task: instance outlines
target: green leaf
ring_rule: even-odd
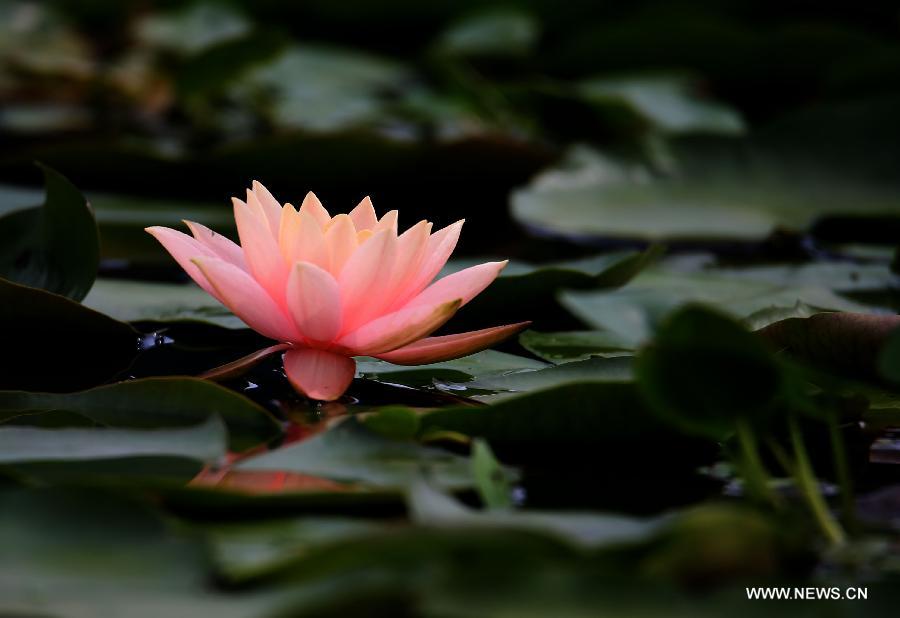
[[[622,251],[576,260],[538,265],[511,261],[491,285],[468,303],[465,308],[456,315],[451,323],[456,331],[481,328],[490,325],[523,321],[532,321],[539,327],[543,324],[545,328],[558,328],[567,321],[571,322],[571,316],[560,308],[554,296],[563,289],[608,289],[622,286],[659,258],[663,250],[660,246],[653,246],[644,251]],[[444,276],[485,261],[481,260],[454,260],[441,272]]]
[[[496,459],[487,442],[481,439],[477,439],[472,442],[472,464],[475,483],[483,504],[489,509],[507,509],[513,506],[512,497],[512,486],[507,472]]]
[[[226,453],[227,430],[218,417],[212,416],[202,424],[184,429],[153,429],[137,430],[106,428],[57,428],[49,429],[24,426],[0,425],[0,464],[55,461],[66,462],[74,461],[154,456],[165,457],[183,457],[209,463],[215,461]]]
[[[293,45],[269,61],[253,68],[240,81],[227,89],[232,97],[241,104],[260,108],[260,112],[280,127],[319,132],[326,132],[370,125],[383,118],[387,103],[384,91],[401,88],[408,75],[406,68],[401,64],[358,51],[336,48]]]
[[[213,383],[192,378],[146,378],[102,386],[80,392],[63,394],[10,391],[0,391],[0,421],[38,412],[57,411],[75,412],[108,427],[155,429],[187,426],[205,421],[212,414],[218,415],[229,429],[229,447],[233,450],[245,450],[280,435],[280,425],[267,411],[243,396]]]
[[[215,45],[243,36],[249,32],[251,27],[250,22],[226,3],[205,1],[192,3],[176,10],[146,15],[137,25],[136,32],[138,40],[143,44],[152,47],[156,47],[185,55],[195,54]]]
[[[703,303],[751,323],[756,329],[785,317],[785,310],[789,315],[802,314],[808,307],[822,312],[831,310],[865,312],[871,310],[866,306],[838,295],[822,285],[802,285],[799,278],[783,276],[773,278],[768,270],[720,271],[713,269],[697,272],[681,272],[660,269],[643,273],[622,289],[610,292],[563,292],[560,297],[562,304],[587,324],[603,331],[627,346],[636,347],[650,338],[660,321],[672,311],[689,303]]]
[[[537,369],[545,367],[545,363],[524,357],[491,350],[486,350],[458,359],[437,363],[414,366],[402,366],[363,356],[357,360],[357,372],[362,377],[395,384],[411,386],[427,386],[439,382],[465,382],[474,378],[500,375],[525,369]]]
[[[193,283],[175,284],[102,278],[97,280],[91,291],[83,301],[84,305],[122,321],[130,322],[141,321],[154,321],[167,322],[181,320],[195,320],[233,329],[238,328],[247,328],[245,324],[211,296]]]
[[[61,391],[85,388],[111,379],[131,363],[138,351],[138,333],[129,326],[85,307],[65,297],[0,279],[0,339],[3,343],[4,370],[0,374],[0,388]]]
[[[379,487],[404,487],[424,469],[440,486],[457,489],[471,487],[473,482],[468,459],[434,448],[421,446],[414,443],[393,441],[370,431],[359,420],[347,419],[326,431],[301,442],[284,447],[272,452],[249,458],[237,464],[235,470],[287,471],[318,476],[345,482],[360,482]]]
[[[519,56],[527,54],[536,43],[539,32],[539,24],[530,14],[514,9],[502,9],[483,12],[466,18],[454,24],[437,39],[436,48],[440,53],[455,56]]]
[[[483,401],[495,401],[513,396],[517,393],[528,392],[568,384],[589,381],[627,382],[632,380],[632,358],[628,356],[606,358],[599,357],[532,370],[523,370],[499,375],[480,377],[467,383],[442,385],[442,388],[452,391],[470,391],[472,398]],[[491,394],[480,394],[479,391],[486,391]]]
[[[518,454],[540,460],[547,457],[547,453],[561,450],[569,452],[588,452],[591,456],[606,457],[641,444],[643,449],[659,447],[678,439],[679,433],[664,424],[647,408],[633,383],[581,381],[516,395],[482,407],[447,407],[428,412],[421,416],[421,434],[440,429],[453,431],[487,440],[495,448],[516,448]]]
[[[640,388],[651,407],[663,417],[688,431],[718,439],[732,432],[737,418],[756,424],[762,423],[774,410],[774,403],[783,383],[779,367],[761,340],[728,317],[700,306],[689,306],[678,311],[668,318],[658,332],[653,344],[639,355],[636,362],[636,371]]]
[[[99,240],[93,212],[85,199],[71,183],[52,169],[41,166],[45,178],[46,196],[43,207],[10,213],[0,220],[0,276],[21,284],[44,289],[80,301],[88,293],[95,279],[99,262]]]
[[[519,343],[533,354],[553,363],[564,363],[583,360],[596,356],[604,356],[609,357],[630,354],[631,346],[628,342],[624,341],[611,332],[603,331],[540,332],[532,330],[527,330],[519,336]]]
[[[667,134],[702,133],[713,133],[729,135],[742,134],[745,129],[741,116],[737,111],[723,104],[702,99],[696,95],[693,81],[685,76],[673,75],[638,75],[614,78],[598,77],[579,82],[576,86],[576,93],[587,102],[601,107],[613,104],[622,104],[627,106],[654,130]]]
[[[408,492],[408,499],[413,520],[422,525],[445,528],[531,531],[557,538],[575,546],[593,549],[605,546],[634,544],[651,538],[666,520],[665,518],[640,518],[602,513],[547,512],[534,510],[522,511],[499,510],[477,511],[464,506],[451,497],[439,492],[422,481],[413,485]]]
[[[410,440],[415,438],[418,432],[419,424],[418,416],[413,410],[400,406],[387,406],[379,408],[374,412],[363,416],[362,421],[366,428],[377,434],[389,439],[398,440]]]
[[[784,171],[791,164],[775,162],[731,169],[724,162],[729,158],[720,154],[718,160],[696,165],[696,170],[665,178],[654,178],[650,171],[638,166],[627,166],[588,149],[574,149],[562,166],[542,173],[529,186],[513,193],[512,214],[521,223],[532,229],[577,240],[616,239],[680,242],[705,241],[761,241],[778,229],[804,232],[821,217],[842,215],[857,217],[864,215],[890,217],[900,212],[900,203],[894,188],[847,177],[838,170],[827,168],[800,168],[793,174]]]

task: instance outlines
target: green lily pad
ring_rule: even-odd
[[[666,134],[674,134],[704,132],[728,135],[743,134],[745,127],[739,113],[726,105],[702,99],[694,93],[692,80],[684,76],[672,75],[638,75],[621,77],[597,77],[579,82],[576,87],[577,94],[586,101],[596,105],[620,104],[628,107],[653,129]]]
[[[432,385],[435,381],[450,382],[464,382],[480,376],[500,375],[525,369],[537,369],[545,367],[545,363],[524,357],[492,350],[486,350],[458,359],[437,363],[414,366],[403,366],[365,357],[357,359],[357,372],[361,377],[410,386],[419,386]]]
[[[588,381],[626,382],[633,379],[632,368],[632,359],[629,355],[607,358],[599,357],[531,370],[524,370],[493,376],[479,377],[472,381],[460,384],[441,385],[444,389],[465,391],[474,399],[482,401],[495,401],[521,393],[544,389],[566,384]],[[486,391],[490,394],[479,394],[479,391]]]
[[[87,308],[65,297],[0,279],[0,338],[3,342],[4,369],[0,374],[0,388],[65,391],[85,388],[109,380],[128,367],[138,352],[138,333],[129,325]]]
[[[79,301],[89,292],[96,276],[99,260],[99,242],[96,223],[90,206],[78,190],[64,177],[51,169],[41,165],[46,185],[46,197],[42,207],[15,211],[0,219],[0,276],[17,283],[41,288]]]
[[[487,11],[467,17],[454,24],[450,28],[440,35],[435,45],[436,49],[441,53],[453,56],[519,56],[527,54],[536,43],[539,33],[539,25],[533,16],[519,10],[508,9]]]
[[[101,278],[96,281],[94,286],[82,304],[124,322],[149,321],[166,322],[180,320],[189,320],[200,321],[231,329],[246,328],[245,324],[222,305],[194,283],[173,284]]]
[[[690,306],[681,309],[669,317],[659,329],[653,343],[638,356],[636,364],[639,385],[651,407],[664,417],[687,430],[720,440],[733,431],[737,420],[758,424],[774,411],[773,404],[782,386],[782,375],[777,363],[761,339],[730,318],[702,307]]]
[[[574,149],[561,167],[542,173],[529,186],[513,193],[512,213],[517,220],[530,228],[575,239],[636,239],[650,241],[761,241],[778,229],[805,232],[819,218],[827,216],[896,216],[900,211],[900,202],[894,189],[859,182],[828,171],[787,173],[778,166],[759,166],[736,170],[724,168],[722,163],[711,163],[695,176],[657,178],[640,166],[626,166],[585,148]]]
[[[279,424],[267,411],[243,396],[210,382],[191,378],[146,378],[97,387],[86,391],[64,394],[15,391],[0,391],[0,421],[41,412],[60,411],[77,413],[102,425],[115,428],[155,429],[187,426],[205,421],[212,414],[218,415],[228,428],[230,449],[243,450],[263,443],[281,434]]]
[[[608,333],[622,344],[634,348],[650,338],[660,320],[675,309],[689,303],[702,303],[716,308],[738,318],[747,320],[756,328],[761,328],[769,323],[785,318],[808,313],[807,307],[817,311],[844,311],[871,312],[872,308],[847,299],[820,285],[795,285],[797,279],[786,278],[783,283],[769,281],[769,277],[754,277],[748,268],[744,276],[734,276],[729,272],[722,273],[712,270],[691,273],[660,270],[643,273],[622,289],[609,292],[563,292],[560,297],[561,303],[587,324]]]
[[[471,487],[473,480],[468,459],[436,448],[422,446],[415,443],[394,441],[372,432],[356,419],[347,419],[326,431],[301,442],[264,454],[244,460],[235,466],[237,470],[287,471],[318,476],[345,482],[360,482],[379,487],[404,487],[424,469],[429,473],[440,486],[457,489]]]
[[[10,425],[0,425],[0,464],[55,461],[62,462],[149,456],[190,458],[203,462],[214,462],[226,453],[227,431],[220,418],[212,416],[206,422],[193,427],[137,430],[110,428],[44,428]]]
[[[519,343],[532,353],[550,362],[557,363],[562,363],[585,360],[594,356],[603,356],[608,357],[626,355],[631,353],[631,344],[608,331],[586,331],[542,332],[527,330],[519,336]]]
[[[450,324],[457,331],[480,328],[491,325],[531,320],[537,327],[557,327],[571,321],[571,316],[561,309],[554,297],[555,292],[565,289],[603,289],[621,287],[660,257],[663,248],[653,245],[645,251],[622,251],[577,260],[537,265],[514,261],[510,262],[495,281],[458,313]],[[486,260],[456,260],[449,263],[441,274],[445,275],[485,261]]]

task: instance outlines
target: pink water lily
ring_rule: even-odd
[[[147,228],[200,287],[219,301],[255,331],[285,344],[270,349],[283,352],[285,374],[297,391],[313,399],[336,400],[346,391],[355,374],[354,356],[371,356],[398,364],[415,365],[454,359],[486,348],[528,326],[526,322],[458,334],[428,337],[496,278],[507,262],[490,262],[467,268],[434,281],[456,246],[463,220],[431,233],[432,224],[424,220],[398,235],[398,211],[390,211],[379,219],[368,197],[349,213],[331,216],[312,192],[307,195],[299,209],[286,202],[283,207],[260,182],[254,182],[245,200],[233,199],[240,246],[198,223],[186,222],[193,236],[165,227]]]

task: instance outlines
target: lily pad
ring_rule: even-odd
[[[779,228],[804,233],[817,220],[826,216],[871,216],[892,217],[900,213],[900,202],[895,189],[865,184],[829,171],[785,173],[778,165],[747,166],[743,169],[730,169],[714,162],[704,168],[702,175],[658,178],[642,167],[623,165],[587,148],[574,149],[561,167],[542,173],[528,186],[512,195],[512,213],[517,220],[531,229],[577,240],[620,239],[679,242],[710,241],[762,241]]]
[[[458,359],[437,363],[414,366],[403,366],[364,357],[357,360],[357,373],[362,377],[397,384],[412,386],[433,385],[436,381],[445,382],[464,382],[480,376],[484,377],[503,374],[528,369],[538,369],[548,366],[544,363],[524,357],[492,350],[486,350]]]
[[[85,307],[65,297],[0,279],[0,338],[3,342],[4,369],[0,374],[0,388],[65,391],[88,387],[109,380],[129,366],[138,351],[138,333],[128,325]]]
[[[64,177],[50,168],[41,165],[45,180],[46,196],[42,207],[16,211],[0,218],[0,276],[15,282],[67,296],[77,301],[82,299],[89,291],[96,276],[99,260],[99,239],[92,209],[78,190]]]
[[[246,328],[245,324],[211,296],[193,283],[173,284],[102,278],[96,281],[94,286],[83,302],[84,305],[124,322],[146,321],[165,322],[180,320],[189,320],[200,321],[231,329]]]
[[[773,283],[762,277],[744,276],[732,276],[726,271],[723,275],[714,270],[689,273],[658,270],[644,273],[622,289],[609,292],[564,292],[560,297],[562,304],[587,324],[608,333],[624,345],[635,347],[648,340],[663,317],[680,306],[690,303],[702,303],[719,309],[735,317],[751,321],[754,328],[761,328],[772,322],[806,312],[805,306],[818,311],[847,311],[870,312],[874,309],[843,297],[824,287],[817,285],[798,286],[788,279],[786,284]]]
[[[519,336],[520,344],[534,354],[550,362],[561,363],[585,360],[594,356],[604,356],[608,357],[626,355],[631,354],[631,344],[608,331],[588,331],[542,332],[527,330]]]
[[[103,386],[80,392],[64,394],[12,391],[0,391],[0,421],[41,412],[59,411],[74,412],[105,426],[116,428],[154,429],[189,426],[204,421],[211,415],[217,414],[228,428],[230,449],[243,450],[263,443],[281,434],[279,424],[268,412],[243,396],[210,382],[189,378],[147,378]]]
[[[440,486],[455,489],[468,488],[474,484],[468,459],[436,448],[421,446],[415,443],[394,441],[372,432],[356,419],[347,419],[326,431],[301,442],[261,455],[249,458],[237,464],[236,469],[248,471],[257,470],[298,472],[345,482],[359,482],[378,487],[405,487],[423,470]]]
[[[226,428],[218,417],[213,416],[202,424],[187,428],[148,429],[140,430],[108,428],[55,428],[51,429],[11,425],[0,425],[0,464],[59,461],[63,462],[155,456],[160,457],[183,457],[205,462],[214,462],[225,454],[227,435]]]

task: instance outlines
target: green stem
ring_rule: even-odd
[[[855,527],[856,519],[852,479],[849,468],[845,445],[841,434],[836,412],[832,410],[828,417],[828,428],[837,479],[840,486],[843,516],[845,522],[851,529]]]
[[[815,476],[808,455],[800,428],[795,416],[791,413],[788,417],[789,431],[796,461],[795,472],[795,477],[799,487],[806,499],[814,517],[819,525],[823,533],[830,542],[835,545],[842,544],[845,540],[845,533],[830,512],[820,490],[818,480]]]
[[[769,487],[769,475],[762,462],[759,453],[759,448],[752,427],[743,419],[737,419],[736,424],[736,433],[741,450],[740,466],[749,493],[761,502],[767,502],[775,506],[779,506],[778,496]]]

